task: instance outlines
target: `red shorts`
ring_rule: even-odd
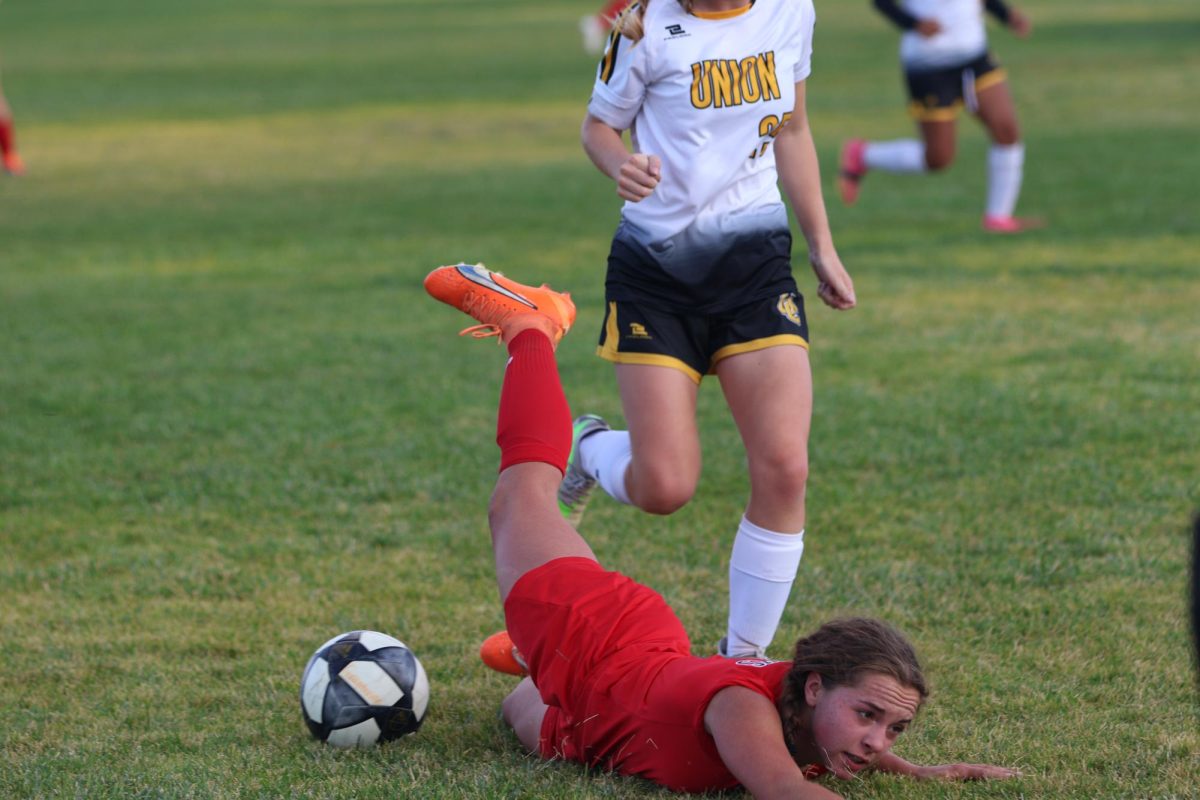
[[[777,703],[790,662],[691,656],[689,639],[674,612],[656,592],[620,574],[606,571],[593,561],[576,557],[553,560],[519,578],[505,604],[509,634],[529,665],[531,676],[547,706],[539,733],[541,757],[581,762],[602,770],[640,776],[676,791],[698,792],[731,788],[739,783],[720,758],[715,742],[704,726],[704,713],[713,696],[728,686],[744,686]]]
[[[545,704],[572,713],[581,708],[598,677],[618,673],[638,665],[639,669],[664,657],[690,656],[690,641],[677,615],[657,592],[621,574],[604,570],[597,562],[579,556],[555,559],[523,575],[514,585],[505,603],[506,624],[511,638],[529,666],[530,674]]]

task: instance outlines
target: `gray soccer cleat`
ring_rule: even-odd
[[[573,426],[573,437],[572,446],[565,474],[558,490],[558,501],[560,510],[566,520],[574,527],[578,527],[591,492],[597,481],[581,468],[579,456],[579,446],[583,439],[594,433],[611,429],[608,423],[602,418],[593,414],[584,414],[575,419]]]

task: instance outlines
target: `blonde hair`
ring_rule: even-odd
[[[639,0],[638,2],[630,4],[617,16],[613,27],[624,36],[634,42],[638,41],[644,36],[643,23],[645,12],[650,0]],[[694,0],[677,0],[689,14],[693,11]]]

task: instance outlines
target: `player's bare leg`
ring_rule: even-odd
[[[511,726],[522,745],[531,752],[537,753],[540,749],[540,731],[547,708],[532,680],[526,677],[517,686],[502,702],[502,716],[506,723]]]
[[[1020,142],[1020,132],[1014,103],[1008,81],[999,81],[978,92],[976,96],[978,107],[975,114],[986,128],[991,139],[996,145],[1011,145]]]
[[[556,495],[571,448],[572,422],[557,370],[553,348],[574,322],[575,308],[568,295],[543,286],[524,285],[480,265],[459,264],[434,269],[423,282],[429,295],[474,317],[481,324],[465,331],[499,336],[509,352],[498,412],[497,441],[501,450],[501,472],[488,507],[498,584],[502,601],[522,574],[551,560],[571,555],[595,559],[588,545],[561,516]]]
[[[697,384],[683,372],[666,367],[621,364],[616,366],[616,374],[632,448],[632,458],[626,476],[625,485],[630,502],[643,510],[655,514],[670,514],[686,504],[693,496],[699,479],[701,464],[700,440],[696,424]]]
[[[489,524],[491,529],[497,580],[502,601],[506,599],[514,583],[528,571],[557,558],[575,556],[596,560],[592,550],[578,533],[563,518],[557,506],[557,491],[563,472],[550,464],[538,462],[523,462],[507,468],[498,477],[489,508]],[[565,420],[569,437],[570,419]]]
[[[721,649],[726,656],[763,654],[773,638],[786,604],[804,548],[805,498],[808,469],[807,447],[812,409],[812,381],[807,349],[799,346],[779,346],[726,358],[717,365],[717,374],[746,449],[752,494],[736,535],[730,560],[730,613],[726,637]]]
[[[921,120],[918,125],[925,148],[925,166],[930,171],[938,171],[949,167],[953,162],[956,155],[956,122],[952,120]]]
[[[812,382],[808,351],[801,346],[779,346],[733,356],[720,362],[716,370],[728,404],[745,446],[749,465],[751,496],[745,514],[756,524],[774,530],[798,531],[805,526],[805,489],[808,473],[807,445],[811,422]]]

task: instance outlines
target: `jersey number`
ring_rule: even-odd
[[[773,114],[766,115],[760,121],[758,135],[765,139],[750,155],[751,160],[762,156],[783,127],[788,123],[792,116],[792,112],[785,112],[781,118]]]

